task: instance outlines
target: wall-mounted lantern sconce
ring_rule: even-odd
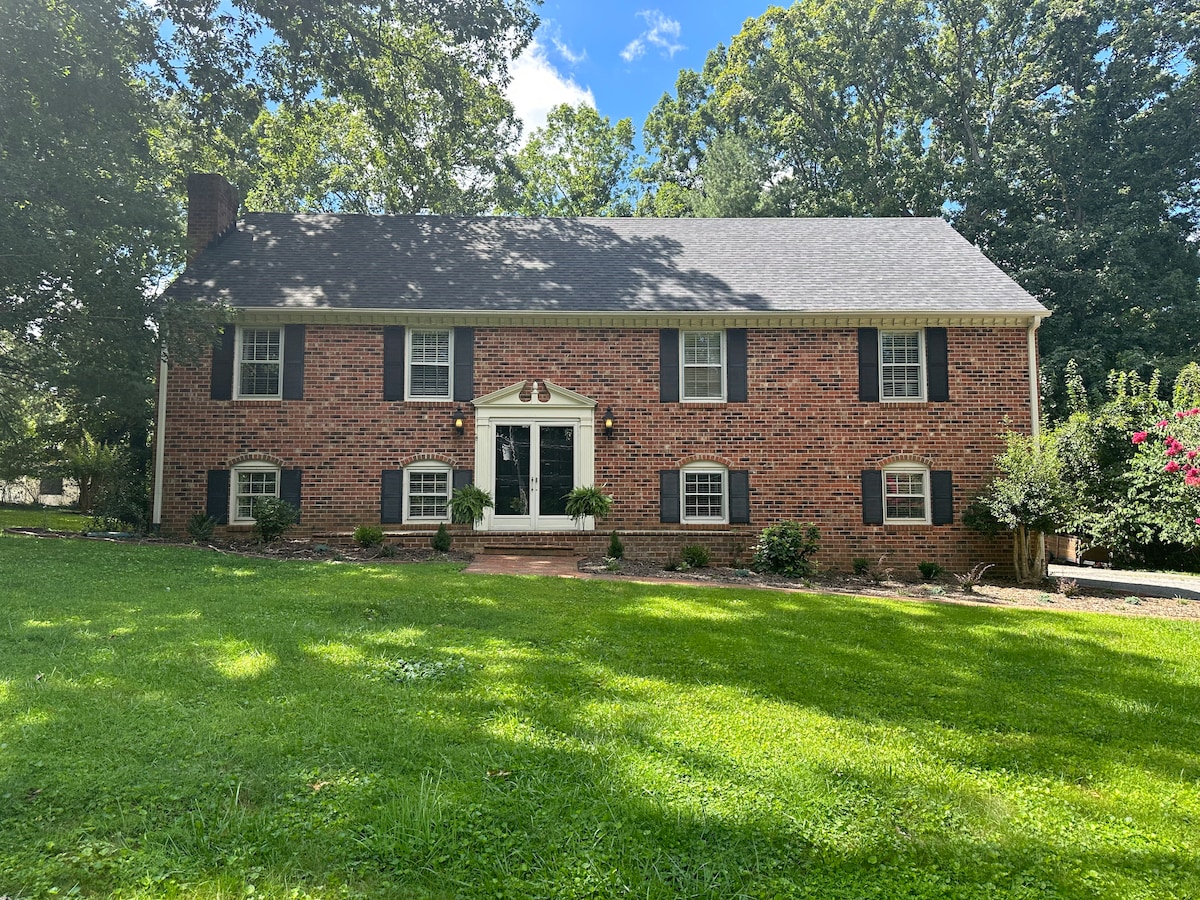
[[[465,419],[462,407],[459,405],[456,409],[453,415],[453,426],[457,434],[461,435],[464,434],[465,428]]]
[[[609,406],[604,414],[603,425],[605,436],[610,438],[613,436],[614,420],[614,414],[611,406]]]

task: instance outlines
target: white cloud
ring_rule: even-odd
[[[657,47],[669,58],[686,47],[679,41],[682,26],[679,21],[667,17],[658,9],[640,11],[636,14],[647,23],[648,28],[628,44],[621,52],[621,57],[627,62],[631,62],[641,57],[645,52],[648,44]]]
[[[536,38],[510,67],[512,79],[506,92],[507,97],[514,107],[516,114],[524,123],[523,137],[527,137],[533,130],[544,125],[550,109],[564,103],[574,105],[585,104],[594,108],[596,104],[592,91],[579,85],[568,75],[564,75],[558,71],[547,57],[546,49]]]
[[[552,35],[550,39],[560,56],[568,63],[572,65],[577,65],[586,60],[587,56],[586,50],[576,53],[566,44],[557,37]]]
[[[640,58],[645,53],[645,46],[644,41],[640,38],[635,38],[620,53],[621,57],[628,63]]]

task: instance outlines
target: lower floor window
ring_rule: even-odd
[[[405,501],[406,519],[411,520],[431,520],[446,521],[448,517],[447,509],[450,497],[450,486],[451,480],[449,466],[411,466],[405,470]]]
[[[682,470],[683,522],[726,522],[726,471],[722,468],[709,468],[686,468]]]
[[[928,523],[927,509],[928,483],[927,474],[924,469],[910,468],[889,468],[884,471],[885,507],[885,522]]]
[[[248,524],[254,522],[253,505],[258,499],[279,497],[279,469],[263,465],[234,467],[233,524]]]

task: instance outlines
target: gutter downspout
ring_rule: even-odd
[[[1038,366],[1036,332],[1040,324],[1040,317],[1035,317],[1027,330],[1028,361],[1029,375],[1029,396],[1031,419],[1031,435],[1034,440],[1034,446],[1038,446],[1038,441],[1040,437],[1040,382]]]
[[[168,361],[168,353],[165,341],[161,349],[158,379],[158,392],[156,417],[153,506],[152,513],[152,530],[155,534],[160,533],[162,514],[164,458]]]

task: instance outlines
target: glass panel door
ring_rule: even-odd
[[[496,429],[494,514],[498,517],[518,517],[530,515],[531,431],[530,425],[499,425]]]
[[[574,425],[561,426],[541,425],[539,429],[539,456],[538,503],[537,508],[539,516],[566,516],[566,496],[575,486],[575,436],[576,430]]]

